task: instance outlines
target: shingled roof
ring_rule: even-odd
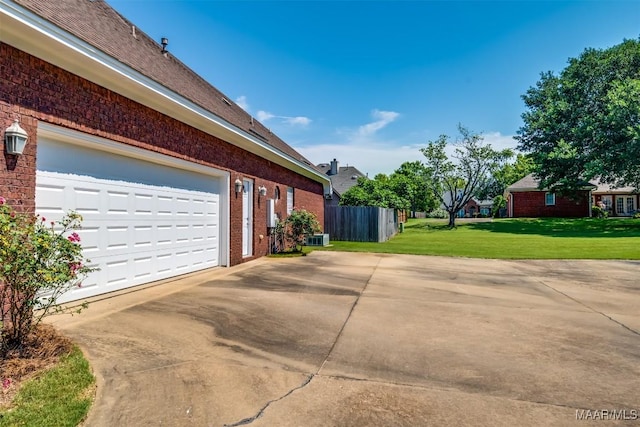
[[[161,45],[152,39],[103,0],[57,0],[53,1],[33,0],[12,0],[17,4],[29,10],[129,67],[221,118],[240,129],[256,137],[278,151],[315,169],[314,165],[217,89],[169,53],[163,54]]]
[[[547,191],[538,187],[540,182],[533,174],[530,174],[511,185],[506,188],[505,192],[514,192],[537,191]],[[594,189],[598,186],[587,181],[579,182],[580,186],[586,189]]]
[[[322,163],[315,166],[318,170],[328,175],[331,180],[331,183],[334,191],[340,196],[352,187],[356,185],[359,177],[366,177],[366,175],[353,166],[337,167],[337,173],[332,175],[331,174],[331,163]]]

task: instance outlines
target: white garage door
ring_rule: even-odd
[[[101,270],[91,274],[81,286],[63,297],[63,301],[76,300],[194,271],[219,265],[220,210],[219,179],[189,171],[54,141],[39,140],[36,182],[36,211],[49,221],[59,219],[66,211],[75,210],[85,218],[80,233],[85,255]]]

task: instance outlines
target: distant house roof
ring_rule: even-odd
[[[227,122],[316,173],[317,170],[314,165],[225,95],[185,65],[169,52],[162,54],[162,46],[151,38],[102,0],[59,0],[53,1],[31,0],[12,0],[17,4],[29,10],[40,17],[103,52],[114,59]]]
[[[538,189],[539,180],[535,178],[533,174],[528,175],[509,186],[508,186],[506,190],[511,192],[516,191],[540,191],[539,187]]]
[[[547,191],[538,187],[540,181],[532,174],[530,174],[516,182],[506,188],[505,192],[515,192],[538,191]],[[586,181],[580,183],[584,189],[595,189],[596,185]]]
[[[598,187],[592,191],[595,194],[624,194],[635,193],[637,192],[635,188],[630,186],[618,187],[614,187],[610,184],[607,184],[596,181],[595,184]]]
[[[322,163],[315,166],[318,170],[328,175],[331,181],[334,192],[340,196],[346,192],[347,190],[356,185],[359,177],[365,177],[367,176],[357,169],[358,168],[352,166],[338,167],[336,174],[331,175],[331,163]]]
[[[479,200],[481,199],[472,198],[472,199],[478,206],[483,207],[492,207],[493,205],[493,200],[491,199],[485,199]]]

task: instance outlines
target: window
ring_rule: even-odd
[[[554,206],[556,203],[555,193],[546,193],[545,196],[545,205],[548,206]]]
[[[294,206],[294,188],[288,186],[287,191],[287,215],[290,215],[293,210]]]

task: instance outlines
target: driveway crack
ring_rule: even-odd
[[[275,399],[269,401],[254,415],[231,424],[224,424],[224,427],[237,427],[251,424],[257,419],[261,417],[269,406],[286,398],[296,391],[305,387],[312,381],[314,377],[318,376],[320,372],[324,367],[335,348],[339,340],[343,334],[344,330],[361,298],[378,268],[382,258],[379,258],[371,273],[352,305],[346,318],[336,336],[328,352],[316,372],[309,374],[303,383],[291,389],[283,395]]]
[[[265,410],[272,404],[284,399],[296,391],[303,388],[310,383],[313,378],[316,374],[310,374],[303,383],[296,387],[290,390],[285,394],[275,399],[268,401],[254,416],[245,418],[239,421],[232,424],[224,424],[224,427],[234,427],[246,425],[250,424],[262,416]]]
[[[640,336],[640,332],[632,328],[608,315],[594,308],[571,296],[557,289],[541,280],[538,280],[538,282],[552,290],[560,294],[582,306],[593,312],[598,314],[617,324],[632,333],[636,335]]]

